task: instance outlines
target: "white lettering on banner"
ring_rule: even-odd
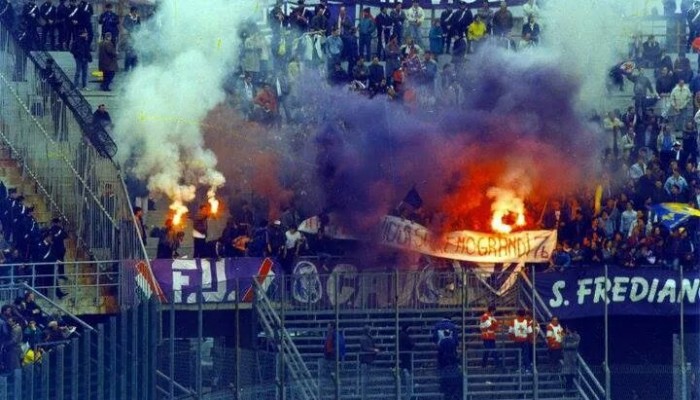
[[[649,289],[649,285],[646,279],[639,277],[633,277],[631,280],[632,286],[630,292],[630,300],[633,302],[638,302],[642,300],[647,296]]]
[[[628,277],[616,277],[613,279],[612,296],[612,302],[622,302],[626,300],[624,296],[627,290],[627,285],[631,279]]]
[[[354,265],[348,264],[337,264],[334,268],[329,277],[327,283],[327,294],[331,304],[335,306],[337,299],[337,304],[345,304],[351,300],[355,292],[355,281],[357,278],[357,269]]]
[[[594,281],[596,286],[595,291],[593,303],[598,303],[604,300],[607,304],[611,303],[607,297],[607,291],[611,289],[610,281],[604,277],[597,277]]]
[[[689,302],[694,303],[698,296],[698,291],[700,288],[700,279],[696,279],[691,282],[687,279],[684,279],[679,298],[679,302],[687,299]]]
[[[225,300],[227,291],[227,283],[225,269],[225,260],[220,260],[215,263],[217,280],[213,281],[212,267],[209,260],[201,259],[202,277],[202,294],[204,302],[220,302]],[[192,293],[188,296],[187,303],[192,304],[197,304],[197,293]],[[203,289],[215,289],[213,290],[205,290]]]
[[[436,236],[423,226],[408,220],[393,216],[386,216],[382,219],[379,229],[380,244],[408,251],[413,251],[437,257],[464,261],[488,263],[529,262],[535,263],[547,262],[556,245],[557,236],[556,231],[529,231],[506,234],[492,234],[469,231],[462,231],[452,232],[442,236]],[[330,222],[325,226],[325,232],[329,237],[339,239],[356,239],[333,223],[334,217],[329,217]],[[315,216],[302,222],[298,228],[301,232],[316,234],[320,226],[320,219]]]
[[[582,279],[578,281],[578,289],[576,293],[577,293],[578,301],[577,301],[579,305],[584,304],[585,298],[588,295],[592,294],[592,290],[587,287],[593,283],[593,279]]]
[[[389,274],[360,274],[358,267],[352,264],[342,263],[336,264],[326,280],[322,280],[314,263],[303,259],[295,265],[292,287],[292,296],[295,301],[306,304],[316,304],[324,299],[332,305],[336,305],[336,295],[338,304],[352,305],[359,308],[370,305],[378,307],[393,306],[396,295],[400,305],[409,305],[416,301],[426,304],[436,304],[443,301],[458,301],[459,291],[451,290],[446,290],[446,283],[452,283],[452,287],[459,287],[460,274],[455,274],[454,281],[444,282],[440,280],[445,274],[438,274],[435,267],[429,262],[419,273],[400,274],[398,292],[394,293],[389,290],[393,285],[393,277]],[[414,266],[410,270],[418,273],[418,266]]]
[[[630,277],[626,276],[618,276],[608,280],[603,275],[591,278],[577,279],[575,296],[579,305],[605,303],[622,303],[626,302],[637,303],[642,301],[655,304],[674,304],[684,301],[690,304],[694,304],[700,301],[700,278],[694,279],[684,279],[679,287],[677,280],[672,278],[661,280],[657,278],[649,279],[637,276]],[[566,280],[556,280],[551,285],[551,295],[548,300],[548,305],[553,309],[569,306],[569,300],[565,298],[566,288]]]
[[[172,266],[172,283],[173,299],[175,303],[182,303],[182,289],[185,287],[190,285],[190,281],[189,277],[183,274],[182,271],[192,271],[197,269],[195,262],[192,260],[174,260]]]
[[[561,290],[565,288],[567,282],[563,281],[556,281],[552,286],[552,293],[554,298],[549,300],[550,307],[555,308],[561,307],[564,303],[564,299],[562,295]]]

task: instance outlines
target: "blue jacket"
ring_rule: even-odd
[[[358,31],[360,35],[372,35],[376,30],[376,26],[374,21],[370,18],[361,18],[358,24]]]
[[[335,333],[335,344],[334,348],[338,355],[339,355],[338,359],[342,362],[344,358],[346,353],[346,348],[345,339],[343,333],[336,330]],[[324,357],[329,360],[335,360],[335,353],[331,352],[326,349],[329,340],[332,340],[327,333],[324,342]]]
[[[452,332],[452,336],[457,342],[459,338],[458,333],[458,328],[451,320],[447,319],[442,319],[444,320],[439,321],[434,325],[433,332],[433,337],[436,344],[439,344],[441,340],[445,337],[445,331],[448,330]]]

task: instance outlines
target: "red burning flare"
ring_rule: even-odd
[[[183,221],[183,216],[188,213],[188,209],[181,201],[177,200],[171,204],[169,208],[173,213],[172,218],[172,222],[173,226],[179,226]]]
[[[219,207],[219,200],[217,199],[216,198],[214,189],[207,192],[209,207],[210,211],[210,215],[214,216],[218,213]]]

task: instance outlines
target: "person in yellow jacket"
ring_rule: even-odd
[[[473,21],[468,27],[467,32],[467,37],[470,44],[471,52],[475,52],[478,45],[483,42],[486,37],[487,30],[487,26],[478,14]]]

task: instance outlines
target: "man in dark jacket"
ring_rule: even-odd
[[[74,83],[76,87],[84,90],[87,89],[87,83],[88,65],[92,60],[92,56],[90,50],[90,44],[88,41],[88,33],[86,29],[83,29],[78,37],[75,38],[71,47],[71,52],[74,58],[76,65],[76,70],[74,76]]]
[[[112,43],[116,46],[118,42],[119,30],[119,25],[120,23],[119,18],[116,13],[112,12],[113,8],[112,4],[107,3],[105,7],[105,11],[99,16],[98,22],[102,27],[102,36],[103,40],[106,40],[106,34],[111,32],[111,39]]]
[[[371,334],[371,330],[369,326],[365,326],[364,329],[360,344],[360,350],[361,378],[361,387],[362,399],[366,398],[366,389],[369,385],[371,373],[371,366],[380,350],[376,346],[373,338]]]
[[[413,397],[412,356],[415,344],[413,339],[408,332],[409,328],[409,324],[403,324],[399,334],[399,367],[401,371],[401,377],[403,381],[403,393],[405,394],[405,398],[409,398]]]
[[[104,40],[101,42],[99,50],[99,68],[103,73],[103,81],[100,88],[104,91],[110,91],[110,86],[118,69],[117,51],[112,40],[112,36],[110,32],[106,32],[104,36]]]

